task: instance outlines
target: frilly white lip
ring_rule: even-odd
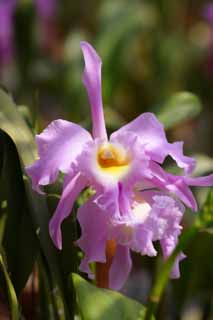
[[[132,209],[136,222],[137,220],[137,223],[144,223],[148,216],[151,209],[151,206],[146,202],[142,202],[140,203],[134,203],[133,207],[133,211]]]

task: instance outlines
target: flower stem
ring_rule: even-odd
[[[102,288],[109,288],[109,272],[113,257],[114,257],[116,248],[116,244],[114,240],[108,240],[106,244],[106,262],[104,263],[97,262],[96,265],[96,283],[97,287]]]
[[[189,229],[182,235],[178,244],[172,254],[164,264],[158,277],[157,278],[155,283],[152,289],[150,294],[145,316],[143,320],[151,320],[156,313],[157,309],[159,303],[169,277],[170,271],[174,263],[176,258],[180,252],[181,251],[186,247],[191,239],[195,236],[198,231],[198,230],[197,226],[194,226]]]

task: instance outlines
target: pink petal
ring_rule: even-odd
[[[13,40],[14,32],[14,21],[13,16],[16,8],[17,2],[17,0],[9,0],[5,1],[0,1],[0,63],[5,64],[10,63],[14,53],[14,38]]]
[[[213,186],[213,174],[210,174],[210,175],[202,177],[184,177],[185,182],[189,185],[192,186],[204,186],[208,187],[209,186]]]
[[[116,252],[111,265],[109,275],[109,288],[110,288],[114,290],[120,290],[124,284],[128,277],[132,267],[132,262],[130,254],[130,251],[128,247],[120,245],[117,245],[116,250]]]
[[[59,170],[65,173],[69,171],[72,163],[78,155],[83,149],[86,142],[90,141],[92,139],[89,133],[84,129],[78,125],[64,120],[55,120],[40,134],[36,136],[36,140],[38,148],[39,159],[32,165],[27,167],[26,170],[28,174],[32,180],[33,187],[36,191],[41,192],[40,185],[46,185],[54,182],[57,178]]]
[[[17,4],[17,0],[9,0],[5,1],[0,1],[0,6],[3,11],[4,8],[6,14],[6,12],[9,13],[13,13],[14,9],[15,9]]]
[[[16,0],[8,0],[6,1],[0,1],[0,37],[1,41],[4,40],[5,40],[9,37],[11,37],[12,32],[14,23],[13,22],[13,15],[16,8],[17,2]]]
[[[77,174],[74,178],[69,181],[69,184],[65,179],[65,182],[63,192],[60,200],[56,210],[53,216],[50,221],[49,226],[49,231],[52,239],[57,248],[61,249],[62,247],[61,222],[62,223],[65,218],[71,213],[73,205],[77,197],[82,190],[86,185],[86,182],[84,177],[83,177],[79,174]]]
[[[101,65],[102,63],[100,58],[93,47],[89,43],[82,41],[81,46],[83,53],[85,63],[85,67],[83,77],[83,82],[86,88],[88,95],[90,103],[92,116],[93,128],[93,137],[95,138],[99,137],[100,138],[107,139],[107,135],[106,131],[104,118],[102,101],[101,84]]]
[[[96,195],[96,198],[95,196],[94,201],[99,208],[100,208],[103,213],[104,214],[110,216],[120,216],[119,205],[119,189],[118,185],[112,185],[111,188],[108,188],[104,190],[105,191],[101,193]]]
[[[174,236],[167,237],[166,239],[162,239],[160,242],[163,253],[164,260],[165,259],[166,259],[171,255],[175,248],[177,244],[177,238],[174,234]],[[170,274],[170,277],[175,279],[180,277],[179,262],[185,258],[186,256],[181,252],[178,257],[177,257]]]
[[[49,19],[54,17],[55,15],[56,17],[57,1],[58,0],[36,0],[35,3],[39,16],[45,19]]]
[[[208,3],[204,6],[203,12],[203,16],[211,25],[213,22],[213,3],[210,2]]]
[[[196,211],[198,210],[197,203],[195,198],[192,192],[185,182],[184,182],[182,178],[174,177],[174,183],[173,181],[170,185],[169,182],[166,187],[167,190],[172,192],[173,193],[187,206],[193,210]]]
[[[181,252],[177,257],[175,261],[170,274],[170,278],[175,279],[176,279],[180,277],[180,269],[179,264],[182,260],[186,258],[186,255],[185,254]]]
[[[144,229],[139,227],[136,230],[135,236],[137,245],[137,249],[142,255],[146,255],[151,257],[157,255],[157,251],[155,249],[153,245],[153,241],[152,237],[153,237],[152,227],[148,229],[144,228]],[[154,229],[154,226],[153,227]]]
[[[189,157],[183,155],[183,142],[176,142],[172,144],[168,143],[163,126],[157,119],[154,114],[150,113],[144,113],[131,122],[112,134],[111,138],[114,139],[118,136],[129,132],[133,132],[138,135],[138,137],[144,145],[146,152],[150,155],[152,160],[162,163],[169,154],[177,163],[179,167],[183,168],[188,173],[192,172],[194,168],[195,164],[195,160]]]
[[[124,188],[122,184],[123,183],[119,183],[119,206],[120,214],[128,217],[131,211],[131,205],[133,201],[131,198],[132,196],[132,191],[131,193],[124,189]]]
[[[195,211],[197,210],[197,203],[192,192],[186,183],[183,176],[176,176],[169,173],[166,173],[158,164],[153,162],[150,166],[151,169],[153,174],[153,178],[151,180],[154,186],[158,187],[161,190],[165,190],[169,191],[173,193],[187,206],[191,208]]]
[[[92,276],[91,271],[89,267],[90,262],[106,262],[105,249],[107,238],[107,229],[108,225],[107,224],[108,218],[107,216],[94,201],[94,196],[92,199],[88,200],[85,204],[80,207],[78,211],[77,218],[80,224],[81,228],[81,238],[76,242],[82,250],[84,252],[85,256],[80,265],[80,270],[87,273],[90,277]]]

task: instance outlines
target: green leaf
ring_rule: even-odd
[[[4,277],[7,289],[8,300],[9,300],[11,316],[11,320],[18,320],[20,319],[18,303],[15,291],[9,276],[3,258],[1,254],[0,255],[0,270]]]
[[[137,1],[131,2],[127,0],[117,1],[110,0],[108,1],[104,1],[100,10],[100,31],[95,42],[97,50],[100,54],[104,62],[103,73],[104,80],[103,85],[103,98],[108,100],[111,96],[114,89],[116,87],[123,77],[124,68],[129,56],[129,50],[133,45],[135,38],[145,31],[152,29],[156,22],[156,12],[153,5],[151,5],[145,2]]]
[[[6,211],[6,222],[4,226],[3,246],[6,254],[8,269],[10,273],[13,284],[18,295],[24,287],[33,268],[35,257],[38,251],[38,245],[36,236],[33,230],[32,220],[30,215],[30,211],[28,206],[26,193],[22,173],[21,166],[16,148],[12,140],[5,132],[0,129],[0,141],[1,139],[0,151],[2,155],[2,166],[0,172],[0,185],[5,187],[1,188],[1,193],[3,194],[7,204]]]
[[[196,159],[196,167],[193,173],[194,175],[199,176],[203,175],[209,172],[209,173],[213,172],[213,158],[210,157],[204,154],[196,154],[192,157]]]
[[[200,228],[204,228],[206,232],[207,231],[211,233],[213,233],[213,191],[211,188],[210,190],[207,199],[202,209],[201,209],[197,218],[197,224]]]
[[[48,225],[50,217],[45,197],[38,194],[32,190],[29,179],[25,179],[26,194],[35,231],[40,243],[40,248],[42,252],[42,256],[44,259],[43,266],[45,269],[45,274],[48,275],[48,281],[53,297],[55,311],[57,314],[58,319],[64,320],[65,319],[74,319],[74,308],[70,299],[65,294],[66,283],[63,278],[60,266],[58,252],[53,245],[49,236]],[[2,90],[0,90],[0,126],[12,139],[16,145],[20,157],[25,167],[26,166],[34,162],[36,158],[36,148],[33,135],[18,111],[16,106],[10,97]]]
[[[195,117],[201,112],[202,106],[200,101],[198,97],[195,95],[189,92],[181,92],[172,96],[164,105],[160,107],[160,110],[157,115],[159,119],[164,125],[166,129],[168,129],[176,125],[181,123],[181,122],[189,120]]]
[[[139,320],[144,320],[145,307],[139,303],[129,298],[128,298],[117,292],[106,289],[101,289],[96,287],[88,282],[78,275],[73,273],[72,276],[73,281],[76,291],[78,308],[80,313],[83,320],[133,320],[131,319]]]
[[[38,259],[38,264],[39,286],[39,311],[38,318],[41,319],[45,319],[58,320],[58,317],[56,311],[55,313],[54,304],[54,296],[52,293],[51,286],[50,288],[50,283],[48,280],[48,276],[46,273],[46,269],[44,266],[44,262],[42,258],[39,254]]]
[[[178,243],[174,251],[173,252],[163,265],[160,271],[157,276],[156,280],[151,290],[144,320],[151,320],[153,315],[155,315],[159,304],[163,293],[169,278],[170,272],[179,253],[185,249],[188,244],[197,233],[199,229],[195,226],[193,226],[186,231],[182,234]]]

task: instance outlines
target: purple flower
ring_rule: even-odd
[[[213,3],[211,3],[207,4],[204,8],[203,13],[204,18],[211,24],[213,24]]]
[[[13,20],[13,16],[16,6],[16,0],[4,0],[0,2],[0,63],[4,65],[10,62],[13,56],[14,49],[13,42],[14,25]]]
[[[203,15],[209,24],[209,38],[208,51],[206,65],[207,68],[206,69],[207,75],[211,76],[213,73],[213,3],[210,3],[204,6]]]
[[[61,230],[61,222],[72,212],[73,203],[84,188],[89,186],[96,192],[79,210],[77,215],[82,231],[81,237],[77,242],[85,255],[80,266],[81,270],[93,276],[89,266],[90,262],[106,262],[105,248],[108,240],[113,240],[116,244],[116,251],[109,271],[109,287],[115,289],[120,289],[124,283],[131,269],[130,249],[144,255],[155,256],[157,253],[153,243],[159,239],[165,259],[170,255],[176,245],[181,229],[180,223],[184,210],[184,204],[197,211],[196,201],[189,187],[197,185],[206,186],[213,184],[213,175],[200,178],[189,177],[195,166],[195,160],[183,155],[183,142],[168,143],[163,126],[152,113],[145,113],[112,134],[108,140],[105,126],[101,94],[101,60],[93,48],[87,42],[82,42],[81,47],[84,55],[85,65],[83,79],[90,101],[93,127],[92,134],[76,124],[62,120],[53,121],[41,134],[36,136],[36,140],[38,147],[39,159],[26,170],[31,178],[34,189],[42,193],[40,187],[54,182],[57,178],[59,171],[65,174],[62,196],[49,225],[50,234],[56,246],[61,249],[62,245]],[[168,155],[172,157],[179,167],[184,169],[184,175],[178,176],[167,173],[160,167]],[[179,268],[178,263],[185,255],[180,254],[170,276],[179,277]]]
[[[36,3],[36,8],[38,16],[38,20],[39,40],[42,51],[46,52],[52,56],[55,60],[60,60],[61,58],[62,51],[60,31],[57,21],[57,14],[58,0],[36,0],[35,5]]]
[[[38,14],[42,19],[46,20],[54,18],[54,17],[56,13],[57,4],[57,0],[36,0],[36,2],[35,2]]]

